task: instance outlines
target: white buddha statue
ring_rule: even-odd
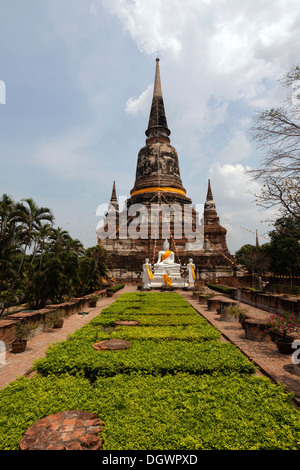
[[[155,263],[155,267],[164,266],[173,266],[180,267],[180,264],[175,263],[175,257],[174,252],[170,251],[169,248],[169,243],[167,239],[166,239],[163,245],[163,250],[159,252],[158,256],[158,260],[156,264]]]
[[[151,264],[149,263],[149,259],[146,259],[144,264],[143,265],[143,287],[146,289],[150,289],[151,287],[151,281],[153,278],[153,274],[151,270]]]
[[[195,265],[192,258],[190,258],[189,261],[189,263],[187,267],[188,271],[188,280],[189,286],[190,288],[194,287],[195,279]]]

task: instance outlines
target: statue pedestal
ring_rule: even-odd
[[[183,278],[180,271],[181,265],[175,262],[175,257],[174,252],[169,250],[169,243],[166,239],[163,245],[163,251],[158,252],[158,261],[154,265],[154,272],[149,271],[151,268],[149,264],[149,259],[147,258],[143,267],[143,280],[145,289],[154,288],[159,288],[165,285],[163,277],[166,273],[171,280],[171,287],[179,288],[188,287],[188,281]]]
[[[154,269],[153,278],[151,281],[151,288],[160,287],[164,285],[163,278],[164,274],[167,274],[170,278],[172,282],[172,287],[176,287],[181,288],[187,286],[187,281],[181,276],[180,269],[180,265],[173,264],[167,265],[159,264],[161,265],[154,265]]]

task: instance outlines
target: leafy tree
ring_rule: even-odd
[[[71,237],[68,231],[64,230],[60,227],[56,227],[58,228],[52,228],[52,229],[49,234],[49,251],[53,253],[55,255],[57,255],[63,251],[66,247],[70,241]]]
[[[20,251],[19,246],[21,237],[20,236],[20,230],[16,222],[17,212],[16,205],[12,198],[5,193],[0,200],[0,292],[4,289],[5,285],[7,287],[10,280],[15,273],[14,270],[14,261],[17,254]]]
[[[89,293],[95,290],[99,289],[99,287],[102,283],[102,279],[107,273],[107,265],[106,267],[107,254],[105,250],[102,246],[98,245],[97,246],[89,248],[85,251],[85,256],[80,259],[79,270],[79,277],[81,283],[79,287],[79,292],[85,292]]]
[[[274,228],[269,234],[271,241],[268,247],[268,254],[272,260],[271,267],[273,273],[280,275],[288,275],[291,277],[296,275],[300,275],[300,219],[291,216],[279,218],[275,221]]]
[[[276,220],[274,224],[274,230],[269,232],[270,242],[261,246],[247,245],[242,246],[235,254],[238,262],[245,266],[249,273],[259,277],[270,272],[276,275],[281,275],[288,276],[291,280],[290,284],[293,285],[292,276],[300,276],[300,219],[290,216],[288,217],[282,217]]]
[[[261,246],[246,244],[239,249],[235,254],[238,262],[245,266],[249,273],[254,275],[257,279],[263,275],[268,273],[270,269],[271,264],[271,260],[268,254],[268,243]]]
[[[17,221],[18,214],[17,206],[11,197],[4,193],[0,201],[0,315],[8,305],[21,301],[22,295],[20,291],[11,289],[11,286],[14,280],[17,276],[18,266],[18,259],[21,253],[22,235],[22,230]]]
[[[25,206],[22,202],[16,205],[16,212],[15,220],[20,223],[22,240],[22,245],[24,246],[22,255],[17,273],[15,278],[10,288],[11,292],[13,290],[16,283],[19,279],[19,277],[25,258],[27,250],[31,245],[36,237],[39,230],[43,221],[49,221],[52,223],[54,219],[53,215],[50,209],[45,207],[40,207],[34,202],[32,198],[29,198],[21,200],[27,203]]]
[[[60,227],[56,228],[53,227],[54,218],[51,209],[44,207],[40,207],[30,198],[15,203],[10,196],[4,194],[0,200],[0,316],[8,307],[26,302],[31,308],[38,309],[44,307],[48,302],[55,303],[62,302],[74,295],[84,295],[100,288],[102,283],[101,279],[106,275],[106,251],[100,246],[85,249],[80,241],[72,238],[68,232]]]

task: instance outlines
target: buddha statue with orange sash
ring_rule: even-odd
[[[143,265],[143,285],[144,289],[151,289],[151,281],[153,278],[153,274],[151,270],[151,264],[149,263],[149,259],[146,259],[144,264]]]
[[[160,251],[158,255],[158,260],[155,266],[167,265],[176,266],[180,266],[179,264],[175,263],[175,257],[174,252],[170,251],[169,248],[169,243],[167,239],[166,239],[163,245],[163,251]]]

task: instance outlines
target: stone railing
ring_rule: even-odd
[[[31,322],[39,325],[35,331],[35,335],[36,335],[44,331],[45,325],[45,321],[48,315],[54,312],[59,311],[64,312],[64,317],[68,317],[78,312],[87,307],[91,296],[95,294],[95,293],[79,298],[73,298],[64,303],[55,305],[48,305],[44,308],[39,310],[29,311],[24,310],[10,315],[0,320],[0,341],[4,342],[6,349],[9,349],[14,338],[14,327],[17,322]],[[101,295],[105,294],[105,291],[95,292]]]
[[[263,310],[267,311],[271,313],[281,313],[284,311],[295,314],[296,316],[300,316],[300,299],[277,295],[269,294],[259,291],[252,291],[248,289],[240,288],[233,288],[232,290],[231,297],[235,300],[249,305],[257,308]]]

